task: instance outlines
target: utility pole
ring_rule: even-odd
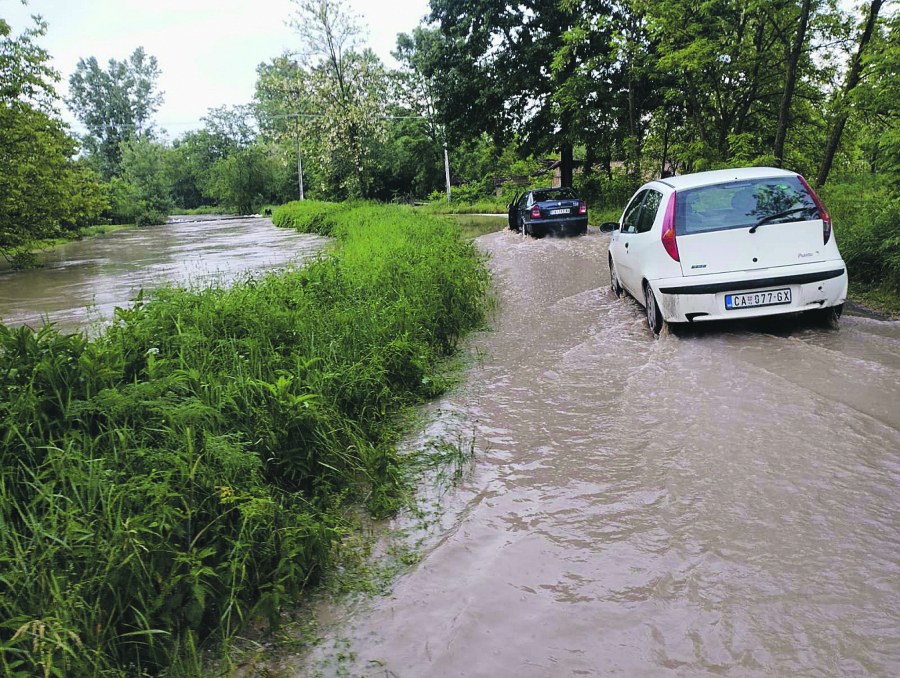
[[[302,175],[302,165],[300,151],[300,132],[298,128],[297,143],[297,157],[298,177],[299,199],[304,201],[304,195]],[[444,160],[448,203],[450,200],[450,185],[449,162],[447,149],[445,145],[444,150]],[[289,114],[274,115],[272,118],[292,118],[296,119],[303,118],[319,118],[324,116],[317,114],[310,114],[295,113]],[[380,119],[428,119],[423,116],[376,116]]]
[[[299,195],[299,200],[304,200],[304,195],[302,173],[302,167],[300,151],[300,136],[298,131],[297,142],[297,161],[298,173]]]
[[[449,204],[451,199],[450,184],[450,176],[449,167],[448,152],[446,146],[444,148],[444,161],[445,169],[446,185],[447,199]]]

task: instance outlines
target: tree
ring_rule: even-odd
[[[824,186],[830,172],[833,160],[850,113],[848,107],[851,101],[851,94],[858,84],[860,80],[864,64],[864,57],[867,47],[872,36],[876,21],[882,5],[882,0],[872,0],[868,9],[866,22],[860,38],[858,49],[851,62],[843,90],[841,99],[838,103],[838,112],[833,121],[824,155],[818,171],[815,183],[816,187]]]
[[[291,24],[300,35],[301,45],[296,61],[287,57],[259,66],[256,96],[265,137],[277,140],[282,147],[292,142],[300,145],[304,157],[313,157],[316,161],[313,171],[324,197],[339,199],[373,196],[380,150],[385,138],[384,114],[387,95],[387,78],[381,63],[369,49],[358,51],[361,45],[359,26],[339,0],[294,0],[297,10]]]
[[[894,190],[900,189],[900,80],[897,76],[900,71],[900,14],[895,14],[883,24],[883,33],[874,33],[864,59],[864,74],[851,96],[855,108],[861,115],[864,128],[862,146],[871,172],[881,171]]]
[[[801,52],[804,44],[810,11],[810,0],[801,0],[799,23],[789,57],[787,72],[779,115],[778,127],[774,144],[773,153],[780,167],[784,157],[784,145],[786,137],[791,104]]]
[[[273,163],[262,146],[254,145],[243,149],[215,163],[211,169],[210,184],[210,193],[215,197],[219,204],[227,206],[243,214],[251,213],[254,207],[262,204],[271,193],[270,188],[274,176]]]
[[[206,131],[215,142],[215,152],[222,157],[247,148],[257,139],[257,127],[254,115],[254,108],[250,105],[235,105],[230,109],[226,106],[208,109],[207,115],[203,119]]]
[[[102,176],[107,180],[122,173],[122,143],[150,132],[153,126],[152,116],[163,101],[162,93],[156,91],[160,71],[155,57],[146,55],[142,47],[138,47],[128,59],[121,62],[111,58],[105,71],[101,69],[95,57],[79,60],[75,71],[69,79],[69,98],[67,102],[74,115],[88,130],[84,145],[96,160]]]
[[[560,52],[566,45],[564,36],[576,23],[582,5],[574,2],[561,3],[556,0],[530,0],[516,4],[497,3],[490,0],[433,0],[431,19],[438,24],[443,37],[429,56],[425,75],[433,78],[440,116],[454,142],[486,132],[502,145],[516,135],[530,155],[557,149],[561,153],[563,182],[571,183],[573,145],[578,141],[577,130],[573,128],[569,107],[563,106],[554,98],[575,70],[582,55],[578,49]]]
[[[171,183],[167,172],[166,151],[165,146],[152,140],[146,133],[140,137],[122,143],[121,152],[124,177],[133,187],[133,196],[137,209],[137,226],[164,224],[174,205],[170,194]]]
[[[11,28],[0,18],[0,252],[9,259],[17,248],[26,247],[42,239],[55,237],[94,222],[107,204],[93,173],[72,160],[77,150],[77,142],[68,132],[68,127],[55,116],[56,94],[52,83],[60,78],[48,65],[49,54],[35,44],[35,39],[46,34],[46,23],[36,18],[35,26],[17,38],[10,37]]]
[[[361,30],[354,17],[348,13],[341,0],[293,0],[298,9],[291,24],[297,31],[301,39],[300,63],[307,71],[307,95],[317,108],[317,117],[299,119],[301,127],[318,142],[321,169],[329,191],[348,197],[368,197],[377,161],[378,144],[384,140],[384,105],[386,97],[387,81],[381,63],[369,49],[359,51]]]

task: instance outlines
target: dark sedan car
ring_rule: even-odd
[[[509,206],[508,220],[510,229],[520,231],[538,238],[550,233],[559,234],[583,234],[587,232],[588,218],[586,205],[570,187],[534,189],[517,196]]]

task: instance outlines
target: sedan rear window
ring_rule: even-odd
[[[563,187],[563,188],[534,191],[534,196],[536,201],[548,201],[568,199],[578,199],[577,195],[572,188]]]
[[[818,210],[811,196],[796,176],[738,181],[701,187],[677,192],[675,218],[676,235],[684,235],[739,228],[750,228],[765,219],[767,224],[803,221],[820,218]]]

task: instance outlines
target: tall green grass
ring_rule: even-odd
[[[508,210],[507,201],[500,199],[495,200],[481,200],[474,202],[446,202],[446,200],[431,202],[417,208],[423,212],[429,214],[506,214]]]
[[[247,279],[229,289],[163,290],[116,313],[116,321],[101,338],[0,327],[0,658],[6,676],[152,675],[196,654],[202,644],[226,639],[253,618],[278,623],[280,607],[294,600],[329,568],[344,530],[340,507],[350,499],[365,502],[377,516],[393,512],[398,502],[399,463],[392,446],[397,411],[441,392],[444,383],[435,367],[465,333],[483,322],[487,274],[477,253],[447,224],[398,208],[324,206],[280,209],[277,222],[299,212],[340,240],[338,249],[303,269]]]

